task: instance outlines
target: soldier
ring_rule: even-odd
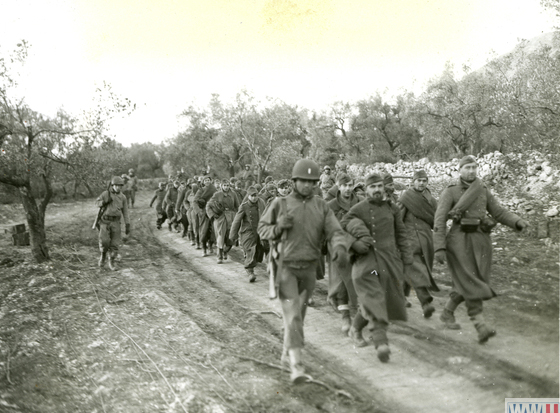
[[[288,196],[291,192],[292,188],[288,179],[280,179],[282,180],[278,181],[277,188],[279,198],[280,197],[284,197]]]
[[[178,189],[180,184],[178,180],[173,181],[173,186],[168,189],[164,199],[164,203],[166,204],[166,212],[168,221],[168,225],[169,231],[172,231],[172,225],[176,230],[178,224],[176,220],[175,211],[175,207],[178,195]]]
[[[353,206],[342,219],[341,226],[357,240],[351,244],[354,253],[352,276],[361,310],[354,319],[350,334],[358,347],[367,345],[362,335],[362,330],[369,322],[373,324],[372,337],[380,361],[388,362],[390,353],[387,335],[389,320],[407,320],[401,280],[403,276],[403,265],[412,265],[412,258],[407,237],[407,231],[400,217],[400,212],[397,206],[386,199],[383,178],[380,174],[370,174],[366,179],[366,199]]]
[[[390,173],[386,173],[383,177],[383,183],[384,185],[387,198],[390,202],[397,203],[398,199],[395,193],[395,190],[393,177]]]
[[[245,258],[244,263],[244,267],[249,277],[249,282],[253,283],[256,279],[254,268],[258,262],[262,262],[264,253],[264,249],[257,231],[258,224],[259,220],[265,209],[265,203],[258,195],[257,190],[253,187],[249,187],[247,194],[247,200],[241,204],[236,214],[231,228],[230,237],[232,245],[239,238],[243,249]]]
[[[322,198],[326,198],[328,192],[335,184],[335,179],[331,173],[331,168],[327,164],[324,168],[323,174],[321,174],[319,187],[322,192]]]
[[[317,267],[321,258],[322,243],[325,239],[330,243],[334,261],[340,261],[341,265],[348,260],[344,243],[344,234],[334,214],[323,199],[314,196],[314,190],[319,180],[319,168],[315,162],[303,158],[295,163],[292,173],[294,184],[294,191],[285,198],[276,198],[260,219],[257,232],[261,237],[275,243],[276,283],[278,294],[282,307],[284,323],[284,349],[282,353],[282,362],[286,363],[289,359],[292,383],[306,382],[310,378],[305,372],[302,362],[301,355],[304,344],[303,335],[303,325],[307,304],[315,286]]]
[[[152,199],[149,205],[150,209],[155,201],[157,201],[155,207],[157,216],[156,223],[157,230],[161,229],[161,226],[166,219],[167,215],[164,209],[163,205],[166,193],[165,186],[165,182],[160,182],[158,185],[158,189],[156,190]]]
[[[328,300],[333,306],[338,311],[342,314],[342,325],[341,329],[344,335],[347,335],[351,326],[351,317],[355,316],[357,309],[357,297],[352,280],[350,266],[341,267],[331,260],[329,274]],[[335,198],[328,202],[329,207],[333,210],[335,216],[340,222],[343,216],[355,205],[360,201],[357,196],[353,191],[354,184],[352,178],[348,175],[343,173],[338,175],[337,186],[338,190]]]
[[[131,201],[131,190],[130,188],[128,175],[122,173],[121,178],[123,181],[123,186],[121,190],[121,193],[126,196],[127,203],[127,207],[130,207]]]
[[[134,208],[135,199],[135,195],[138,189],[138,179],[135,173],[134,169],[130,168],[129,171],[128,178],[129,176],[130,193],[131,207]]]
[[[277,192],[277,188],[275,184],[269,181],[261,191],[259,195],[266,205],[269,205],[272,200],[277,197],[278,193]]]
[[[212,182],[212,178],[209,176],[205,176],[203,182],[203,187],[199,188],[193,199],[195,206],[195,210],[198,216],[199,226],[199,239],[203,249],[203,257],[205,257],[212,252],[213,236],[212,225],[211,221],[206,212],[206,204],[212,197],[217,190]],[[199,249],[198,245],[196,249]]]
[[[249,164],[245,164],[245,169],[242,175],[242,179],[244,184],[244,189],[246,190],[255,183],[255,178],[253,173]]]
[[[238,180],[236,180],[234,186],[234,191],[235,191],[238,198],[238,200],[242,201],[242,202],[246,200],[245,198],[247,194],[247,191],[243,189],[243,185],[242,181]]]
[[[185,196],[187,208],[187,216],[189,223],[189,227],[188,231],[189,237],[192,246],[197,246],[197,249],[200,249],[199,228],[199,222],[197,213],[195,211],[195,204],[194,199],[195,195],[198,190],[199,186],[194,179],[190,187]]]
[[[101,254],[99,261],[99,267],[103,267],[107,259],[107,255],[109,255],[109,268],[114,271],[117,269],[115,262],[121,242],[121,214],[124,218],[125,224],[125,235],[128,236],[130,232],[130,224],[126,197],[121,193],[121,189],[124,183],[121,177],[116,176],[112,178],[110,189],[102,193],[97,199],[97,206],[104,210],[100,220],[99,241],[99,246]]]
[[[412,187],[403,192],[399,200],[399,204],[403,221],[411,236],[411,246],[413,257],[413,262],[409,272],[405,273],[406,283],[415,289],[417,297],[422,306],[424,318],[430,318],[435,310],[432,304],[433,298],[428,290],[439,291],[432,275],[434,252],[432,231],[437,203],[427,187],[428,177],[424,170],[414,172]]]
[[[477,164],[474,156],[466,156],[459,161],[459,179],[444,190],[439,201],[435,216],[434,239],[435,259],[442,264],[447,260],[452,279],[452,290],[440,318],[448,328],[460,329],[455,320],[454,311],[460,303],[465,302],[468,314],[478,333],[478,341],[482,344],[495,335],[497,331],[486,324],[482,315],[483,309],[483,301],[493,298],[497,295],[490,286],[490,271],[492,259],[492,247],[490,233],[492,229],[498,222],[520,231],[527,227],[528,223],[515,214],[504,209],[486,186],[477,176]],[[447,219],[452,219],[453,223],[448,233],[446,225]]]
[[[229,243],[230,230],[232,225],[235,214],[239,207],[239,202],[235,193],[231,190],[229,180],[223,179],[220,190],[214,193],[212,197],[208,202],[206,206],[206,211],[209,218],[213,220],[213,227],[216,240],[216,244],[218,249],[217,254],[217,263],[222,264],[224,260],[227,260],[227,254],[232,244]]]
[[[182,232],[181,237],[184,238],[188,233],[189,225],[188,216],[187,218],[188,201],[186,195],[190,190],[190,186],[189,181],[193,181],[190,178],[188,181],[186,180],[181,181],[181,185],[179,187],[177,200],[175,206],[175,211],[176,221],[181,224],[182,228]]]

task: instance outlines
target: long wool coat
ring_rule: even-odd
[[[264,250],[261,244],[259,236],[257,232],[258,223],[261,216],[265,209],[265,204],[263,200],[257,197],[257,202],[253,203],[248,200],[241,204],[234,218],[230,234],[230,239],[235,240],[239,233],[240,243],[245,253],[245,259],[244,264],[245,268],[251,268],[255,267],[257,262],[262,262]]]
[[[407,320],[402,282],[403,278],[403,264],[412,264],[412,258],[406,229],[401,219],[397,205],[384,201],[379,204],[367,199],[356,204],[342,219],[341,224],[347,231],[351,221],[356,218],[363,223],[365,229],[373,241],[371,246],[366,254],[360,255],[356,254],[352,269],[352,277],[357,294],[362,314],[367,320],[375,320],[386,323],[390,320]],[[359,239],[359,234],[349,233]]]
[[[222,191],[216,192],[208,202],[206,208],[207,215],[210,219],[214,218],[213,224],[216,241],[218,248],[223,249],[226,241],[229,236],[229,232],[236,212],[239,206],[239,202],[236,193],[230,190],[226,192]]]
[[[468,187],[463,181],[459,180],[445,188],[440,198],[435,216],[434,231],[434,251],[445,250],[453,284],[453,289],[466,299],[489,299],[497,295],[489,285],[492,257],[492,248],[490,235],[479,230],[468,233],[461,230],[460,224],[454,222],[448,233],[446,224],[449,212],[459,200]],[[516,223],[520,220],[519,216],[504,209],[485,186],[477,198],[463,214],[463,218],[469,218],[484,219],[488,213],[498,222],[516,229]]]
[[[413,256],[413,263],[410,271],[405,274],[406,281],[414,288],[422,287],[426,287],[438,292],[439,290],[433,278],[432,272],[434,256],[434,250],[432,225],[424,220],[416,216],[400,202],[401,216],[406,227],[409,231],[410,244]],[[438,203],[428,190],[424,190],[421,195],[432,210],[432,220]],[[413,188],[406,191],[415,191]]]

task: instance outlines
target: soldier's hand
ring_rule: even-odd
[[[361,255],[362,255],[367,253],[369,249],[369,245],[363,241],[359,240],[357,240],[352,243],[352,249],[357,253]]]
[[[521,231],[528,227],[530,225],[526,220],[522,219],[520,219],[516,224],[517,229]]]
[[[293,217],[289,215],[283,215],[278,218],[277,222],[277,226],[281,229],[289,229],[293,227]]]
[[[444,250],[439,250],[435,252],[435,256],[434,257],[437,262],[441,264],[444,264],[446,261],[446,251]]]
[[[128,223],[129,224],[125,224],[125,234],[128,235],[130,234],[130,224]]]
[[[343,267],[347,266],[349,261],[347,252],[346,252],[345,248],[341,246],[337,246],[334,250],[333,252],[333,256],[332,257],[333,261],[337,262],[339,266]]]

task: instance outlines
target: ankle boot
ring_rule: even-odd
[[[219,248],[218,249],[218,253],[217,264],[222,264],[223,262],[223,250]]]
[[[363,347],[367,346],[367,342],[364,339],[361,330],[358,330],[353,326],[352,325],[349,331],[349,335],[353,342],[356,347]]]
[[[470,317],[470,318],[474,325],[478,333],[478,340],[480,344],[487,343],[488,339],[496,335],[497,333],[495,329],[487,325],[484,319],[482,314],[480,314]]]
[[[107,253],[103,251],[100,257],[98,262],[98,266],[101,268],[103,268],[107,260]]]
[[[305,370],[301,359],[302,349],[300,348],[288,350],[289,357],[290,361],[290,367],[291,373],[290,377],[292,384],[300,384],[305,382],[311,380],[311,377],[305,373]]]
[[[440,320],[445,324],[445,328],[449,329],[456,330],[460,329],[461,327],[456,321],[453,313],[457,307],[457,304],[450,299],[449,298],[440,316]]]

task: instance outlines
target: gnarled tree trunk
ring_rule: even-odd
[[[31,248],[33,256],[37,262],[41,263],[50,259],[48,248],[46,242],[46,235],[44,221],[44,210],[42,211],[39,207],[29,187],[25,186],[19,188],[23,205],[26,212],[27,221],[29,228]]]

